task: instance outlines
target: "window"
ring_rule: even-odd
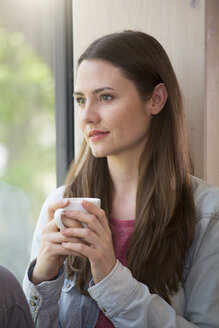
[[[56,142],[55,127],[54,47],[54,19],[53,0],[46,1],[40,0],[36,1],[24,0],[0,0],[0,264],[5,266],[15,274],[21,282],[29,259],[29,252],[33,232],[42,204],[46,197],[56,186],[56,167],[55,146]]]

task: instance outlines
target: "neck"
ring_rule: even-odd
[[[122,163],[119,161],[110,157],[110,158],[106,159],[108,160],[108,165],[110,174],[113,184],[114,193],[119,193],[124,190],[128,191],[127,190],[127,186],[128,187],[136,185],[137,187],[138,175],[138,168],[136,164],[129,160],[124,163]]]
[[[135,219],[135,210],[136,196],[138,180],[138,161],[134,161],[126,159],[126,162],[112,156],[107,157],[108,165],[113,186],[112,203],[112,208],[111,217],[122,219]]]

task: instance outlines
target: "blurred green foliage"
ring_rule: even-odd
[[[4,149],[5,163],[4,167],[0,170],[0,179],[4,182],[22,189],[30,198],[35,215],[39,215],[39,209],[48,192],[55,187],[55,135],[54,102],[54,80],[51,72],[48,66],[33,50],[27,43],[21,33],[12,33],[0,27],[0,143],[1,149]]]

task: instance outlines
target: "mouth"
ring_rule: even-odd
[[[105,135],[110,133],[111,132],[103,131],[95,130],[91,130],[88,134],[88,136],[89,138],[101,136]]]
[[[91,142],[96,142],[100,141],[107,136],[110,132],[106,131],[95,130],[91,130],[88,134],[88,137]]]

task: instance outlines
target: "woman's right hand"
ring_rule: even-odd
[[[80,242],[81,244],[81,239],[72,237],[66,237],[62,234],[54,221],[54,214],[56,210],[60,208],[64,208],[69,204],[69,200],[64,198],[60,200],[53,203],[48,206],[48,213],[47,220],[48,222],[45,226],[42,231],[42,236],[39,253],[36,262],[31,278],[31,282],[36,285],[42,282],[54,279],[57,275],[65,259],[69,255],[81,256],[79,253],[72,254],[72,251],[66,250],[62,245],[62,243],[67,241],[74,242]],[[78,221],[69,219],[68,225],[72,227],[78,228],[82,226]]]

